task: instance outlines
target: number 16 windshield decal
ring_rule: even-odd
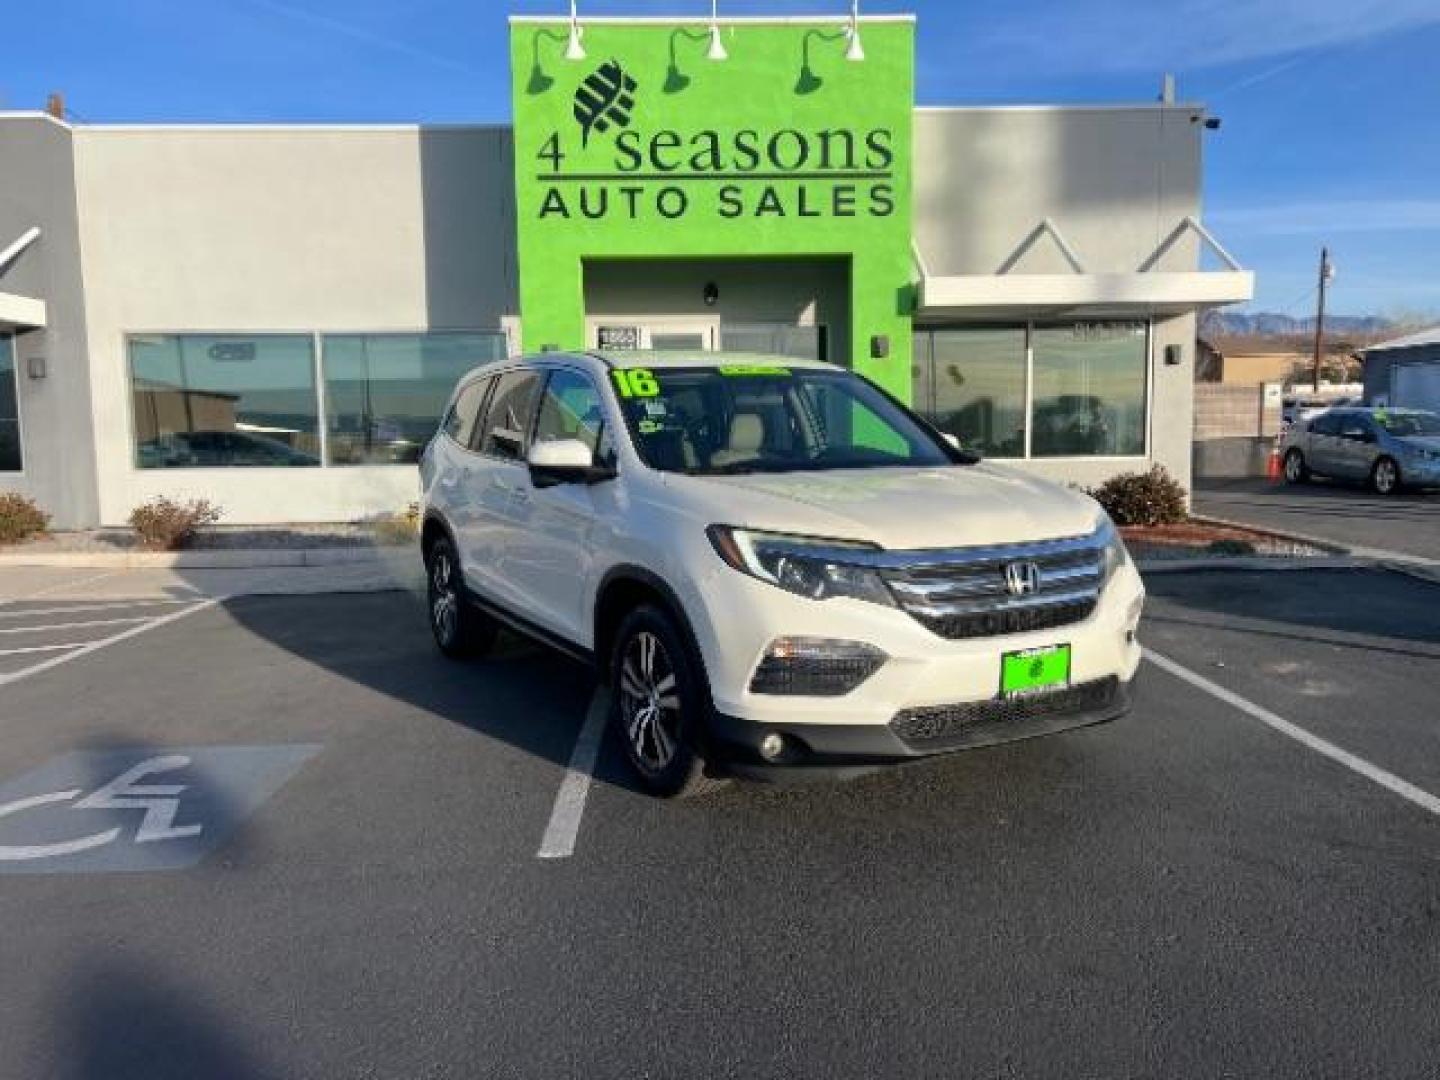
[[[651,398],[659,395],[659,385],[650,369],[637,368],[628,370],[618,369],[612,372],[612,376],[621,397],[626,399],[639,398]]]

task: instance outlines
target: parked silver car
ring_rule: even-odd
[[[1290,483],[1303,483],[1313,475],[1368,482],[1377,493],[1389,496],[1404,486],[1423,487],[1440,486],[1440,414],[1416,410],[1379,408],[1334,408],[1291,426],[1282,437],[1281,450],[1285,480]]]

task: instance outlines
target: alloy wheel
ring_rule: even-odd
[[[1374,480],[1376,490],[1381,494],[1391,494],[1395,489],[1398,482],[1398,470],[1394,462],[1387,459],[1383,459],[1375,465]]]
[[[1299,481],[1301,474],[1302,466],[1302,459],[1298,453],[1293,451],[1285,458],[1285,476],[1287,480],[1293,483]]]
[[[436,551],[432,559],[430,580],[431,592],[430,596],[432,624],[437,638],[442,644],[448,644],[454,640],[458,621],[458,609],[459,603],[454,583],[453,565],[449,550],[443,547]]]
[[[668,768],[678,751],[681,720],[681,706],[674,665],[659,638],[651,632],[642,630],[634,635],[626,645],[620,673],[620,700],[623,728],[633,757],[647,772],[658,773]]]

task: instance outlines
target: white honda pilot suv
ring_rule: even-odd
[[[1054,732],[1120,716],[1141,656],[1135,636],[1145,591],[1109,517],[1087,495],[970,456],[865,378],[819,362],[715,354],[545,354],[481,367],[462,380],[423,459],[423,544],[433,634],[446,656],[485,651],[501,623],[594,664],[612,697],[612,724],[645,786],[661,795],[691,792],[719,775],[853,770]]]

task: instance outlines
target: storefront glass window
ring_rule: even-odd
[[[1026,332],[1024,327],[974,328],[936,330],[916,335],[916,402],[925,401],[924,410],[939,430],[957,436],[964,447],[993,458],[1023,458],[1025,451]]]
[[[312,336],[305,335],[141,335],[129,339],[137,463],[140,468],[209,467],[299,467],[320,465]]]
[[[1146,389],[1148,358],[1146,325],[1141,322],[1087,322],[1035,327],[1032,338],[1034,383],[1032,451],[1034,456],[1137,456],[1145,453]]]
[[[414,463],[438,426],[440,416],[458,380],[475,366],[507,356],[504,333],[496,332],[439,332],[415,334],[327,335],[321,339],[325,386],[328,465]]]
[[[957,436],[964,447],[994,458],[1025,458],[1028,425],[1030,457],[1089,456],[1143,456],[1146,451],[1148,348],[1148,324],[1139,320],[986,327],[974,326],[916,331],[912,377],[914,407],[944,432]],[[1027,423],[1026,378],[1032,382],[1031,404]]]
[[[13,339],[10,335],[0,334],[0,472],[19,472],[22,467],[18,405],[18,378],[16,370]]]

